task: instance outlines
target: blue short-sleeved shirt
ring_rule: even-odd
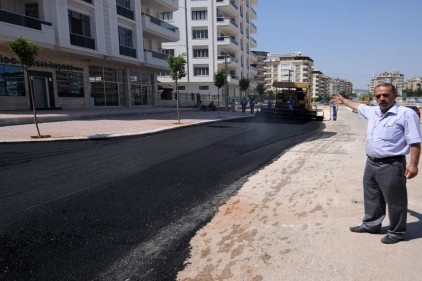
[[[359,105],[358,109],[359,117],[366,119],[368,119],[368,123],[366,141],[366,154],[371,157],[378,158],[401,155],[407,155],[410,151],[410,144],[419,143],[421,142],[421,134],[418,115],[412,109],[402,106],[401,107],[396,102],[383,117],[382,115],[379,106]]]

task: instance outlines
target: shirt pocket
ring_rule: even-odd
[[[380,134],[380,138],[384,140],[392,140],[394,137],[395,129],[394,125],[387,125],[383,127],[382,128]]]

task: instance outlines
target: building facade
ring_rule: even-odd
[[[257,56],[250,50],[258,45],[252,35],[258,31],[253,22],[257,17],[256,11],[252,8],[257,4],[258,0],[208,0],[201,1],[186,0],[179,0],[179,10],[167,16],[168,22],[178,27],[180,31],[180,40],[175,42],[163,44],[164,52],[177,56],[184,53],[187,64],[187,76],[178,81],[180,102],[187,103],[199,96],[204,103],[211,99],[223,105],[230,98],[240,99],[242,94],[239,87],[239,80],[244,77],[251,80],[249,89],[254,89],[256,85],[255,79],[258,72],[253,65]],[[227,76],[227,85],[219,89],[214,85],[214,74],[222,69]],[[168,74],[163,71],[158,79],[167,84],[173,83]]]
[[[393,72],[385,72],[381,74],[377,75],[373,75],[371,79],[370,86],[370,91],[373,95],[374,89],[378,84],[383,83],[389,83],[393,84],[396,88],[399,95],[401,96],[403,92],[404,86],[404,75],[399,72],[400,71],[397,71]]]
[[[171,42],[179,40],[179,29],[159,19],[163,12],[172,12],[178,10],[178,2],[174,0],[25,0],[21,1],[9,0],[0,0],[0,110],[24,110],[32,107],[29,95],[29,80],[33,88],[36,108],[81,108],[115,106],[150,106],[159,104],[159,96],[157,82],[157,73],[168,69],[165,55],[161,53],[162,42]],[[31,41],[39,48],[35,63],[26,76],[16,57],[8,48],[8,42],[20,37]]]
[[[327,100],[330,98],[330,94],[329,89],[330,78],[320,71],[313,71],[312,74],[312,85],[311,89],[313,94],[313,98],[321,98]]]
[[[404,89],[408,90],[417,91],[415,90],[420,90],[422,87],[422,77],[414,77],[410,79],[406,81],[405,81],[404,85]]]
[[[312,85],[313,60],[310,57],[304,56],[299,52],[295,53],[281,54],[268,54],[266,61],[265,72],[265,89],[268,91],[277,91],[277,89],[273,87],[273,82],[306,82]]]
[[[349,97],[353,95],[353,84],[349,81],[344,79],[338,78],[329,78],[329,96],[333,96],[337,94],[342,94]]]

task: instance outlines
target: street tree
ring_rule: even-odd
[[[47,137],[49,136],[42,136],[40,132],[38,124],[35,97],[32,89],[32,85],[30,80],[28,71],[31,66],[35,63],[35,59],[38,52],[38,47],[30,41],[21,37],[9,42],[8,43],[10,49],[19,59],[20,64],[24,70],[28,85],[29,89],[29,93],[32,104],[34,118],[34,122],[38,133],[38,138]]]
[[[239,86],[242,94],[243,91],[244,95],[242,96],[245,96],[245,93],[248,89],[250,85],[250,79],[248,78],[242,77],[239,81]]]
[[[226,84],[227,80],[225,71],[221,69],[215,73],[214,76],[214,84],[218,89],[218,116],[219,116],[220,98],[219,100],[220,94],[219,96],[220,88],[222,87]]]
[[[178,81],[184,77],[186,76],[186,63],[185,54],[183,53],[177,56],[169,55],[167,59],[170,71],[170,76],[175,83],[176,85],[176,95],[177,99],[176,100],[177,110],[178,124],[180,124],[179,102],[179,94]]]

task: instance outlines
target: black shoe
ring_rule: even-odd
[[[399,242],[403,240],[403,238],[398,238],[387,235],[385,237],[381,239],[381,242],[385,244],[394,244]]]
[[[350,230],[351,232],[362,233],[379,234],[381,229],[380,228],[374,229],[365,228],[360,226],[353,226],[355,227],[350,227]]]

